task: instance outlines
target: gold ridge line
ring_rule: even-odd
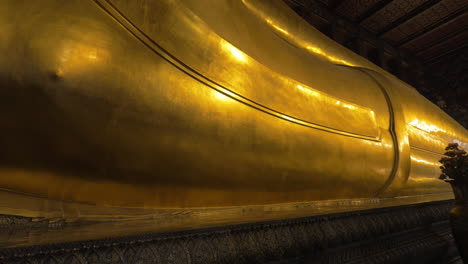
[[[350,137],[358,138],[370,141],[381,142],[379,138],[377,137],[366,135],[362,135],[324,126],[322,125],[316,124],[287,115],[272,109],[240,95],[232,91],[213,81],[190,67],[172,55],[159,45],[135,25],[111,3],[107,0],[94,0],[95,3],[120,24],[130,33],[139,40],[146,46],[161,57],[183,72],[200,82],[230,98],[263,112],[284,120],[304,126],[332,133]]]
[[[440,153],[429,150],[422,148],[410,145],[410,148],[421,151],[430,153],[436,155],[441,155],[442,157],[443,153]]]
[[[377,196],[384,192],[392,183],[396,177],[398,173],[401,160],[401,156],[400,154],[401,148],[399,144],[397,132],[395,126],[395,113],[393,104],[389,94],[386,88],[382,85],[380,81],[367,71],[373,71],[371,70],[360,67],[355,67],[360,71],[365,74],[372,79],[382,92],[383,95],[387,104],[388,109],[389,113],[389,131],[392,139],[394,156],[392,168],[390,175],[384,184],[374,195]],[[352,66],[339,65],[345,67],[350,67]],[[405,177],[408,181],[409,174]]]

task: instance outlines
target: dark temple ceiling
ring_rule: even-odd
[[[468,0],[319,0],[333,13],[361,26],[393,46],[410,52],[424,62],[433,60],[466,47],[468,43]]]

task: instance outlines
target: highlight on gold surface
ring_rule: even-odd
[[[228,42],[224,40],[221,40],[221,45],[224,50],[228,51],[231,56],[237,60],[243,62],[247,62],[248,60],[246,55],[240,50]]]
[[[325,58],[332,62],[337,64],[341,64],[349,66],[355,66],[355,65],[345,60],[339,58],[335,56],[329,54],[325,52],[321,49],[317,47],[310,45],[306,45],[306,49],[318,55],[320,55]]]
[[[296,122],[300,121],[296,119],[286,115],[281,114],[283,115],[280,116],[284,119],[295,122]]]
[[[265,21],[278,31],[286,35],[289,35],[289,32],[286,30],[277,25],[275,25],[273,21],[270,19],[268,19]]]
[[[217,99],[225,101],[232,99],[237,101],[254,107],[272,115],[288,121],[314,128],[323,129],[337,133],[362,137],[375,141],[379,141],[379,132],[375,127],[375,134],[355,134],[334,126],[325,126],[319,123],[315,123],[305,119],[300,116],[289,115],[282,111],[274,108],[267,105],[265,106],[234,92],[227,88],[217,85],[214,88],[213,94]],[[344,101],[339,100],[335,97],[319,91],[302,84],[295,84],[294,87],[295,87],[307,96],[311,96],[307,103],[320,105],[328,108],[332,107],[342,113],[343,119],[342,121],[348,121],[352,118],[357,118],[367,120],[367,125],[371,128],[376,123],[374,111],[368,108]],[[286,78],[283,76],[278,76],[288,83],[293,80]]]
[[[337,104],[345,108],[353,110],[357,109],[357,107],[353,105],[339,101],[338,99],[336,102],[336,104]],[[369,111],[372,113],[373,113],[373,111]]]
[[[350,103],[341,101],[342,100],[337,100],[333,97],[327,94],[319,92],[314,89],[303,86],[304,85],[297,84],[296,87],[307,94],[316,97],[322,97],[322,100],[335,100],[335,104],[344,108],[351,110],[358,110],[359,108],[364,110],[364,108]],[[365,109],[366,113],[367,111],[370,117],[371,116],[375,118],[374,115],[375,115],[374,111],[373,111],[369,109]]]
[[[96,60],[97,58],[97,54],[96,50],[92,50],[91,52],[90,50],[86,56],[88,59],[92,60]]]
[[[252,11],[259,16],[271,27],[277,32],[283,34],[285,38],[292,43],[305,49],[331,62],[336,64],[340,64],[350,66],[356,66],[350,62],[336,56],[337,55],[332,55],[320,48],[316,46],[311,44],[311,42],[302,38],[298,35],[290,33],[286,28],[286,27],[277,22],[270,16],[269,16],[250,2],[251,1],[242,0],[242,2],[248,9]]]
[[[218,91],[214,90],[213,91],[213,92],[216,98],[222,100],[229,100],[230,98],[222,93]]]
[[[59,57],[60,65],[57,71],[59,75],[61,74],[83,70],[101,60],[101,58],[107,54],[107,52],[92,45],[78,44],[69,44],[67,43],[63,49]]]
[[[213,93],[216,98],[221,100],[224,101],[230,101],[237,96],[234,93],[226,89],[219,89],[222,91],[217,90],[213,90]]]
[[[434,183],[436,184],[440,182],[440,180],[436,178],[432,177],[413,177],[408,179],[409,182],[412,182],[416,184],[423,184]]]
[[[440,154],[443,153],[443,150],[447,142],[442,138],[439,135],[433,134],[409,124],[406,126],[409,137],[413,140],[412,141],[417,139],[427,143],[424,144],[429,144],[433,150],[434,151]],[[411,146],[414,147],[416,146]]]
[[[446,133],[446,131],[434,125],[427,124],[425,121],[421,121],[417,119],[414,120],[409,123],[409,124],[424,131],[429,132],[442,132]]]
[[[411,160],[416,162],[419,163],[432,166],[440,166],[440,164],[433,162],[428,161],[423,159],[419,159],[413,156],[411,156]]]
[[[308,89],[303,86],[298,84],[299,85],[296,85],[297,88],[302,91],[308,94],[316,97],[321,96],[321,93],[317,91],[310,89]]]

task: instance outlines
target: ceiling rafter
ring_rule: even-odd
[[[468,26],[465,26],[447,35],[440,39],[437,39],[429,43],[424,47],[416,52],[416,56],[417,56],[435,47],[439,46],[456,37],[463,33],[464,33],[468,30]]]
[[[435,63],[441,58],[455,53],[467,47],[468,47],[468,43],[465,44],[455,49],[450,50],[444,53],[442,53],[425,61],[425,63],[428,63],[430,65]]]
[[[362,14],[357,18],[356,23],[360,24],[361,23],[365,20],[372,16],[376,13],[384,8],[394,0],[383,0],[379,2],[371,7]]]
[[[431,8],[435,5],[442,1],[440,0],[429,0],[409,12],[386,26],[379,32],[376,34],[380,37],[396,28],[405,23],[411,19],[419,15],[425,11]]]
[[[464,15],[468,10],[468,5],[463,8],[462,8],[451,14],[446,17],[438,22],[430,25],[414,33],[403,39],[396,44],[396,46],[401,47],[430,33],[450,23],[460,17]]]

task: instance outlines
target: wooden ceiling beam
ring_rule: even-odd
[[[437,39],[429,43],[424,47],[421,49],[416,51],[416,56],[418,56],[423,53],[435,47],[439,46],[448,41],[458,36],[463,33],[465,33],[468,29],[467,25],[447,35],[440,39]]]
[[[445,25],[449,24],[458,18],[464,15],[465,15],[468,10],[468,5],[464,7],[449,15],[443,19],[429,26],[411,34],[407,37],[399,41],[396,45],[399,48],[409,43],[435,31],[440,28],[444,27]]]
[[[440,54],[434,57],[428,59],[423,62],[427,64],[427,65],[431,65],[435,63],[440,59],[446,56],[448,56],[457,52],[463,49],[468,47],[468,43],[465,44],[459,47],[448,51]]]
[[[372,16],[376,13],[384,8],[390,3],[394,0],[382,0],[364,12],[357,18],[356,23],[359,24],[363,22],[365,20]]]
[[[411,19],[419,15],[425,11],[431,8],[435,5],[442,1],[440,0],[430,0],[417,7],[401,17],[386,26],[379,32],[376,34],[380,37],[391,31],[396,28],[405,23]]]

